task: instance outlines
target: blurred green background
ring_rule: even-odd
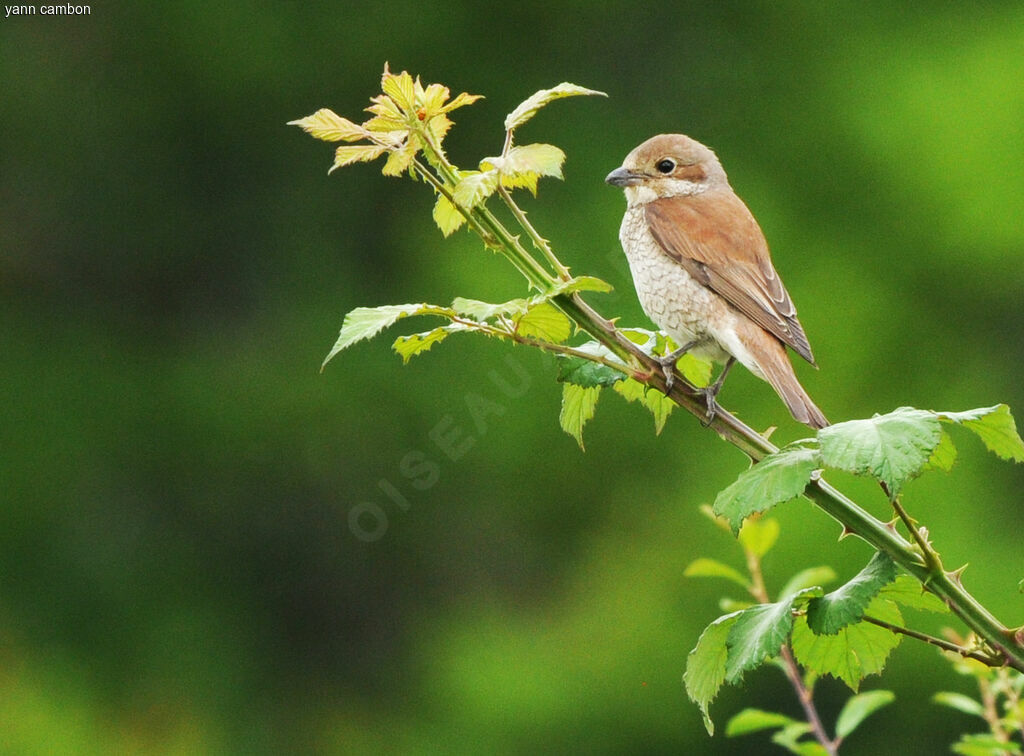
[[[681,577],[686,563],[705,554],[742,566],[734,545],[696,511],[746,466],[743,457],[679,412],[656,439],[649,414],[607,393],[587,430],[585,455],[557,426],[560,391],[550,358],[470,337],[453,339],[404,367],[388,346],[395,333],[354,348],[317,373],[347,311],[358,306],[471,297],[495,301],[524,294],[521,278],[464,231],[445,241],[431,222],[426,188],[361,165],[326,176],[332,149],[284,123],[324,107],[358,119],[385,63],[487,98],[456,113],[448,152],[465,167],[500,150],[502,117],[533,91],[568,80],[611,95],[556,102],[523,129],[521,140],[551,142],[566,150],[565,183],[546,180],[526,210],[574,271],[607,278],[617,291],[588,297],[603,312],[646,327],[616,241],[624,198],[601,180],[635,144],[658,132],[683,131],[712,146],[764,229],[822,367],[797,366],[805,386],[834,421],[907,406],[956,410],[1007,402],[1024,417],[1024,11],[1019,3],[649,3],[308,3],[93,3],[88,18],[0,18],[0,351],[4,415],[0,430],[0,740],[8,753],[441,753],[747,753],[770,748],[765,737],[709,739],[679,683],[686,657],[728,586]],[[970,560],[966,584],[1008,624],[1022,623],[1021,493],[1024,473],[990,457],[960,435],[961,460],[954,472],[913,483],[906,498],[952,564]],[[932,650],[904,643],[881,681],[899,697],[848,742],[845,753],[939,753],[976,722],[928,703],[935,689],[972,690]],[[847,578],[868,560],[869,550],[804,501],[779,508],[784,534],[765,566],[774,590],[796,569],[828,562]],[[770,387],[737,370],[721,400],[756,428],[779,424],[776,441],[801,437]],[[746,705],[800,712],[780,672],[766,667],[720,695],[712,710],[720,723]],[[416,489],[401,463],[413,451],[437,465],[436,484]],[[358,539],[348,520],[354,507],[386,515],[374,540]],[[431,437],[453,427],[473,444],[459,460],[447,459]],[[829,679],[819,685],[820,708],[831,723],[847,692]],[[880,517],[887,511],[871,485],[837,479]],[[474,425],[466,397],[497,403],[484,428]],[[511,398],[489,375],[495,369],[522,392]]]

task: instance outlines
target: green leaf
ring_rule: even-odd
[[[895,695],[890,691],[882,690],[875,690],[856,695],[847,700],[838,717],[836,727],[836,737],[841,740],[851,734],[866,718],[879,709],[891,703],[895,699]]]
[[[963,756],[1017,756],[1022,753],[1020,745],[1010,742],[1005,742],[988,733],[982,734],[971,734],[962,736],[960,740],[951,747],[952,751]]]
[[[687,577],[718,577],[728,579],[744,588],[750,587],[749,580],[741,573],[732,567],[710,558],[698,558],[689,564],[685,569],[683,575]]]
[[[558,369],[557,380],[561,382],[569,382],[583,387],[612,386],[625,381],[626,377],[623,373],[604,364],[595,362],[582,357],[562,355],[558,355]]]
[[[919,581],[908,575],[899,575],[894,582],[882,588],[879,595],[904,607],[938,613],[947,614],[951,611],[943,601],[934,594],[926,592]]]
[[[496,190],[498,185],[498,176],[496,172],[481,173],[477,172],[464,172],[453,190],[453,199],[455,203],[466,209],[470,209],[480,204]]]
[[[439,194],[433,210],[433,219],[446,238],[462,226],[466,222],[466,218],[460,210],[442,194]]]
[[[288,122],[288,125],[296,125],[317,139],[330,142],[341,141],[351,142],[367,137],[367,131],[360,126],[338,115],[331,110],[325,108],[317,111],[313,114],[304,118]]]
[[[821,587],[834,581],[837,576],[834,570],[827,566],[819,566],[805,569],[792,576],[779,592],[780,599],[796,593],[806,588],[817,586]]]
[[[984,707],[981,703],[970,697],[957,692],[937,692],[931,699],[934,703],[946,706],[967,714],[985,718],[985,712]]]
[[[343,167],[358,162],[368,162],[374,160],[385,152],[387,148],[383,146],[374,144],[362,145],[340,146],[336,149],[334,162],[328,172],[329,174],[338,168]]]
[[[381,87],[383,93],[391,98],[398,107],[407,112],[414,110],[414,83],[411,75],[404,71],[398,74],[392,74],[386,66],[382,76]]]
[[[943,430],[940,435],[940,440],[938,444],[935,448],[923,471],[934,470],[932,469],[948,472],[952,469],[956,461],[958,453],[950,435]]]
[[[750,518],[744,522],[737,536],[740,544],[745,550],[753,553],[759,558],[765,556],[775,544],[780,533],[780,524],[775,518]]]
[[[815,595],[821,595],[820,589],[812,588],[800,592],[782,601],[766,604],[759,604],[739,612],[728,636],[728,656],[726,664],[726,680],[732,684],[741,679],[744,673],[760,665],[765,661],[776,656],[789,637],[793,624],[793,610],[796,603]]]
[[[937,416],[931,412],[905,407],[888,414],[869,419],[848,421],[827,427],[818,433],[824,465],[857,474],[868,474],[885,483],[893,495],[898,494],[904,483],[921,473],[941,440],[941,429]]]
[[[714,735],[714,725],[709,715],[708,708],[720,689],[725,679],[728,654],[727,639],[740,613],[736,612],[719,617],[705,628],[693,650],[688,655],[683,680],[688,697],[699,706],[708,735]]]
[[[790,717],[779,713],[766,711],[754,708],[747,708],[732,717],[727,723],[725,733],[727,737],[735,737],[769,729],[773,729],[786,726],[797,722]]]
[[[705,387],[709,385],[713,369],[712,363],[689,354],[683,354],[676,363],[676,371],[686,380],[696,387]],[[669,346],[667,337],[663,334],[645,329],[636,328],[622,329],[623,334],[650,356],[662,356],[673,351]]]
[[[798,739],[812,731],[812,727],[807,722],[796,722],[783,728],[772,735],[772,742],[799,756],[828,756],[828,752],[817,742],[808,740],[800,741]]]
[[[517,316],[526,312],[530,303],[525,299],[519,298],[496,304],[488,303],[477,300],[460,297],[453,299],[452,308],[459,314],[468,316],[482,322],[496,317],[500,315],[509,316]]]
[[[601,387],[593,387],[585,388],[569,383],[564,383],[562,402],[559,418],[560,425],[563,430],[574,437],[582,450],[585,450],[582,435],[583,427],[594,415]]]
[[[566,315],[549,303],[543,302],[533,306],[524,314],[516,319],[516,333],[521,336],[532,337],[552,343],[560,343],[568,339],[571,334],[571,322]]]
[[[472,327],[459,323],[439,327],[427,332],[398,337],[393,344],[393,350],[403,357],[403,361],[406,365],[412,357],[428,350],[435,344],[446,338],[449,334],[457,332],[471,330]]]
[[[844,585],[820,598],[811,600],[808,605],[807,618],[809,626],[816,634],[834,635],[842,628],[859,621],[868,605],[885,585],[892,582],[896,577],[896,566],[890,557],[882,552],[876,552],[866,567]]]
[[[766,457],[739,476],[736,481],[718,494],[714,503],[714,511],[728,519],[734,532],[738,532],[743,519],[757,512],[762,512],[801,495],[810,481],[812,473],[821,466],[821,455],[815,447],[792,445]]]
[[[889,655],[900,644],[901,636],[886,629],[866,622],[862,622],[845,627],[835,635],[817,635],[808,627],[806,616],[797,618],[792,631],[791,645],[798,662],[808,670],[821,675],[830,675],[842,680],[856,693],[863,677],[881,672]],[[869,605],[865,613],[875,618],[902,626],[903,618],[895,604],[877,596]]]
[[[545,296],[546,299],[550,299],[556,296],[564,294],[571,294],[580,291],[592,291],[605,293],[613,291],[613,286],[607,282],[592,276],[579,276],[566,281],[561,281],[552,288]]]
[[[518,176],[532,177],[529,183],[535,183],[537,177],[546,176],[562,179],[561,167],[565,159],[565,153],[555,146],[547,144],[532,144],[513,148],[504,156],[485,158],[480,164],[481,170],[489,171],[497,169],[503,178]]]
[[[941,419],[962,425],[975,433],[982,441],[988,449],[1003,459],[1011,459],[1017,462],[1024,462],[1024,444],[1018,432],[1012,415],[1009,408],[1005,403],[991,407],[959,412],[949,412],[937,413]]]
[[[638,401],[650,411],[654,417],[656,434],[660,434],[668,418],[677,405],[657,389],[647,387],[643,384],[631,378],[614,383],[613,389],[629,402]]]
[[[540,90],[532,95],[513,110],[506,118],[504,124],[506,131],[511,131],[521,126],[533,117],[540,108],[557,99],[566,97],[582,95],[593,95],[608,96],[605,93],[584,88],[574,84],[564,82],[551,89]]]
[[[337,341],[325,359],[321,369],[340,351],[361,340],[371,338],[385,328],[393,324],[399,319],[410,315],[435,314],[446,316],[455,313],[447,308],[419,303],[420,304],[389,305],[372,308],[356,308],[346,315]]]

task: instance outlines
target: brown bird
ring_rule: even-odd
[[[625,189],[627,205],[619,236],[628,261],[640,303],[649,317],[682,347],[661,360],[669,389],[673,383],[675,362],[685,352],[726,364],[718,379],[704,390],[710,423],[717,409],[716,397],[732,364],[737,360],[757,376],[772,385],[796,420],[813,428],[827,427],[828,421],[798,382],[784,347],[788,346],[812,364],[816,363],[790,297],[773,267],[765,237],[750,211],[732,189],[717,157],[709,148],[684,135],[668,134],[653,137],[629,153],[621,167],[609,174],[605,182]]]

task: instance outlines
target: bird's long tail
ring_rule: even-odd
[[[759,349],[751,351],[764,378],[776,391],[796,420],[812,428],[819,429],[829,426],[829,421],[811,399],[798,381],[784,346],[777,340],[757,339]]]

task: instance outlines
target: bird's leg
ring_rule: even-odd
[[[732,366],[736,361],[735,357],[730,356],[719,376],[713,384],[699,390],[704,395],[707,407],[707,419],[703,426],[707,427],[712,422],[718,410],[718,405],[716,399],[717,395],[721,389],[727,374]]]
[[[662,367],[666,381],[665,391],[666,395],[670,392],[674,384],[675,377],[674,372],[675,365],[680,357],[699,344],[699,340],[693,340],[666,356],[655,358]]]

